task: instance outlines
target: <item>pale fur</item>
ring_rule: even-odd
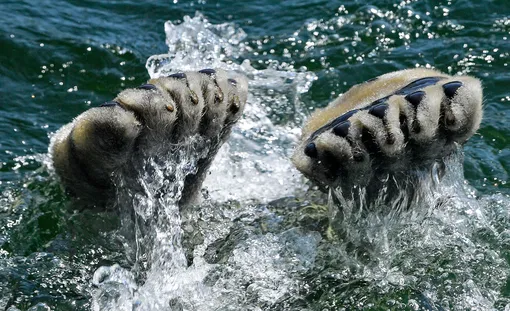
[[[206,171],[219,148],[229,135],[232,126],[242,114],[247,98],[247,81],[243,76],[216,69],[215,75],[197,72],[186,72],[186,78],[172,77],[164,77],[148,80],[154,86],[150,89],[139,88],[123,90],[114,100],[119,104],[102,107],[92,108],[80,115],[72,122],[62,127],[54,136],[50,145],[50,153],[56,171],[66,188],[76,197],[101,205],[115,197],[114,174],[120,174],[132,178],[131,182],[135,184],[138,175],[144,166],[145,160],[151,158],[161,161],[172,156],[191,136],[198,135],[206,137],[205,145],[200,147],[208,152],[199,159],[196,173],[186,179],[181,201],[183,204],[193,200],[200,189]]]
[[[326,107],[313,113],[303,128],[301,139],[292,157],[293,163],[303,174],[323,187],[340,185],[347,189],[370,183],[377,188],[378,175],[404,171],[429,164],[453,152],[457,145],[461,145],[475,133],[480,124],[482,116],[482,87],[477,79],[465,76],[450,76],[431,69],[410,69],[386,74],[376,79],[356,85]],[[248,83],[244,77],[217,69],[215,74],[186,71],[186,79],[175,77],[164,77],[147,81],[156,89],[127,89],[118,94],[115,100],[120,105],[90,109],[79,116],[71,123],[62,127],[51,140],[50,151],[56,171],[65,185],[75,196],[101,202],[110,199],[115,193],[112,179],[114,174],[133,175],[142,170],[144,159],[172,157],[172,153],[192,136],[204,137],[209,151],[199,159],[197,172],[187,177],[181,203],[191,202],[200,190],[206,172],[219,147],[227,138],[233,125],[241,115],[247,99]],[[346,137],[341,137],[333,132],[335,119],[353,110],[358,111],[347,118],[350,123]],[[434,82],[405,93],[401,90],[419,78],[435,77]],[[463,83],[450,99],[446,97],[443,85],[455,81]],[[412,105],[406,95],[420,90],[424,95],[417,106]],[[386,107],[383,114],[370,112],[376,101]],[[312,155],[305,153],[305,148],[312,143],[315,149]],[[450,122],[445,122],[447,114]]]
[[[404,171],[446,156],[455,148],[455,144],[462,144],[474,134],[479,127],[482,116],[482,91],[480,82],[474,78],[466,76],[450,76],[431,69],[409,69],[383,75],[374,80],[356,85],[323,109],[319,109],[312,114],[303,128],[301,139],[292,157],[293,164],[306,176],[324,186],[342,184],[348,187],[356,183],[364,184],[370,181],[367,177],[377,166],[386,166],[385,173],[389,171]],[[405,97],[409,94],[399,95],[397,91],[414,81],[429,77],[442,78],[437,83],[418,88],[426,94],[416,109]],[[351,124],[346,138],[333,134],[331,122],[342,115],[356,109],[361,109],[348,118]],[[368,113],[371,103],[386,97],[388,107],[382,119]],[[444,94],[443,85],[456,80],[462,83],[451,100]],[[362,139],[363,131],[371,133],[370,138],[379,149],[378,153],[370,153]],[[455,121],[452,125],[444,123],[445,108],[453,114]],[[305,155],[305,148],[312,142],[316,149],[316,156]],[[401,129],[401,118],[405,118],[408,125]],[[421,129],[414,131],[412,126],[416,121]],[[388,143],[387,136],[393,137],[393,143]],[[354,153],[358,153],[358,162],[354,158]],[[408,132],[409,137],[404,138],[404,131]]]

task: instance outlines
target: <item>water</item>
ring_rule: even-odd
[[[471,1],[443,2],[422,1],[384,2],[287,1],[282,3],[267,1],[195,1],[160,4],[135,2],[105,3],[94,1],[2,1],[1,73],[0,139],[0,309],[19,310],[325,310],[360,309],[443,310],[510,310],[510,225],[508,127],[510,26],[510,6],[505,1],[479,2]],[[162,186],[157,178],[131,207],[150,222],[148,227],[112,213],[75,212],[52,174],[46,153],[50,134],[84,110],[110,99],[122,88],[139,85],[147,79],[179,68],[200,69],[208,66],[239,70],[249,76],[251,89],[245,115],[216,159],[206,182],[206,199],[201,205],[180,214],[171,198],[160,200],[150,196],[150,187]],[[389,71],[418,66],[431,66],[449,73],[473,74],[484,82],[485,116],[480,132],[464,146],[464,176],[458,159],[449,160],[447,179],[424,187],[423,199],[412,210],[396,212],[346,209],[342,218],[334,208],[327,209],[328,199],[309,187],[288,161],[302,122],[311,109],[325,105],[352,85]],[[330,200],[349,206],[348,199],[332,194]],[[328,215],[337,212],[332,231],[327,229]]]

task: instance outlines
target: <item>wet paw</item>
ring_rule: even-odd
[[[223,132],[239,119],[245,104],[247,95],[247,83],[244,77],[227,73],[222,70],[204,69],[197,72],[179,72],[169,76],[150,80],[145,84],[135,89],[129,89],[122,92],[115,99],[123,108],[134,113],[146,129],[145,134],[152,137],[157,136],[164,141],[170,137],[173,142],[179,142],[191,135],[199,134],[211,138],[221,136]]]
[[[331,185],[342,183],[350,185],[367,183],[376,171],[401,171],[426,164],[430,161],[446,156],[454,150],[456,144],[462,144],[474,134],[478,128],[482,117],[482,94],[480,82],[474,78],[462,76],[452,77],[433,70],[415,69],[390,73],[353,87],[327,107],[314,113],[303,129],[302,139],[293,156],[293,161],[297,168],[307,176],[323,185]]]
[[[204,138],[200,148],[208,151],[202,155],[198,163],[199,167],[193,178],[186,181],[188,189],[185,194],[191,196],[200,189],[204,174],[220,146],[228,136],[232,126],[241,116],[247,97],[247,82],[244,77],[221,70],[206,69],[196,72],[181,72],[151,80],[136,88],[124,90],[113,100],[86,111],[56,133],[52,140],[50,151],[55,169],[65,185],[74,195],[98,200],[114,195],[112,176],[113,172],[132,172],[142,167],[145,159],[152,157],[162,159],[169,158],[192,137],[197,136]]]

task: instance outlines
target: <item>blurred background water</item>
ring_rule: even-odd
[[[400,309],[405,310],[510,310],[510,186],[507,182],[510,168],[510,90],[510,42],[510,5],[506,0],[480,1],[323,1],[319,0],[273,1],[91,1],[4,1],[0,1],[0,192],[0,310],[278,310]],[[356,243],[328,242],[323,231],[303,229],[296,222],[274,230],[253,225],[263,219],[270,224],[284,220],[286,206],[290,214],[297,208],[285,200],[276,212],[267,202],[284,197],[298,196],[306,191],[304,181],[286,160],[304,118],[314,107],[322,107],[355,84],[393,70],[416,67],[433,67],[451,74],[469,74],[481,79],[484,86],[484,119],[480,131],[465,145],[465,194],[441,214],[434,214],[422,228],[387,225],[385,238],[369,236],[376,245],[388,243],[388,248],[366,258],[350,249]],[[211,222],[204,226],[193,266],[178,271],[150,271],[141,281],[130,270],[134,263],[126,253],[127,242],[115,234],[119,221],[115,214],[74,213],[68,209],[70,203],[48,168],[47,147],[51,133],[83,111],[110,99],[123,88],[138,86],[149,78],[179,67],[194,68],[204,65],[235,69],[248,74],[252,88],[246,116],[233,135],[232,141],[221,152],[207,183],[211,198],[201,217]],[[207,251],[217,241],[224,241],[221,259],[207,259]],[[237,241],[230,247],[225,236]]]

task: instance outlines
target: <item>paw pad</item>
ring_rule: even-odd
[[[138,89],[149,90],[154,90],[158,88],[155,85],[151,84],[143,84],[139,86]]]
[[[312,143],[307,144],[304,150],[304,153],[311,158],[317,158],[318,156],[318,152],[315,143],[312,142]]]
[[[425,92],[421,91],[416,91],[406,96],[405,99],[415,107],[417,107],[422,101],[425,95]]]
[[[450,82],[443,85],[443,89],[445,94],[448,99],[452,99],[455,95],[456,94],[458,89],[462,86],[462,82],[456,81],[452,81],[454,82]]]
[[[338,136],[342,137],[346,137],[348,134],[349,129],[351,125],[350,121],[347,120],[337,125],[333,128],[333,133]]]

